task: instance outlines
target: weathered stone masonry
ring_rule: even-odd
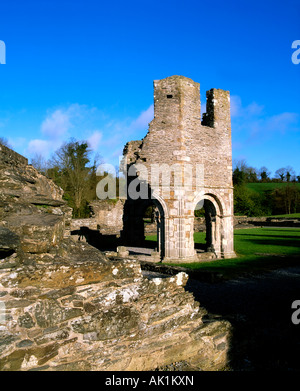
[[[0,144],[0,371],[37,370],[41,371],[120,370],[151,370],[183,360],[192,369],[213,370],[221,369],[228,364],[231,333],[231,325],[226,321],[206,316],[206,310],[195,301],[193,295],[184,289],[188,277],[184,272],[168,278],[145,278],[138,261],[115,256],[110,258],[87,243],[72,240],[69,235],[71,223],[71,210],[62,199],[62,190],[27,163],[26,159]]]
[[[235,256],[233,242],[233,202],[230,97],[229,91],[214,89],[207,91],[207,110],[201,122],[200,95],[200,85],[192,80],[182,76],[173,76],[162,80],[154,81],[154,118],[149,125],[148,134],[140,141],[132,141],[126,144],[123,155],[127,158],[127,170],[133,165],[141,163],[147,167],[147,177],[143,177],[143,172],[138,174],[141,181],[146,181],[149,185],[149,191],[160,214],[160,242],[159,246],[162,257],[165,261],[188,261],[195,258],[195,253],[193,236],[194,228],[194,212],[196,205],[203,200],[207,219],[208,251],[213,251],[217,257],[228,258]],[[171,177],[170,193],[165,196],[164,188],[161,179],[158,186],[150,167],[156,164],[164,167],[174,165],[181,166],[183,171],[187,166],[192,167],[193,176],[192,186],[188,189],[184,187],[184,183],[179,184]],[[138,209],[136,201],[129,199],[124,209],[125,219],[129,220],[123,231],[134,228],[134,211]],[[127,240],[131,234],[123,235]],[[138,236],[136,229],[132,234]]]

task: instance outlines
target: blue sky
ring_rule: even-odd
[[[300,66],[292,63],[292,42],[300,39],[300,2],[295,0],[277,1],[207,1],[183,0],[121,1],[70,0],[17,1],[11,0],[0,3],[0,39],[6,44],[6,65],[0,64],[0,136],[6,137],[14,149],[30,159],[37,152],[48,158],[65,141],[72,137],[89,140],[93,148],[109,163],[116,164],[126,141],[143,138],[147,131],[147,125],[153,117],[153,81],[173,75],[184,75],[200,83],[201,101],[204,106],[206,89],[220,88],[231,91],[233,159],[246,159],[248,164],[257,168],[265,165],[274,175],[275,169],[289,165],[300,175]]]

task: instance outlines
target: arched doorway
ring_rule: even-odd
[[[195,227],[194,238],[195,249],[197,253],[208,252],[212,252],[218,257],[220,257],[222,252],[222,240],[223,236],[222,229],[222,217],[223,213],[221,204],[216,199],[216,197],[209,194],[204,194],[196,199],[194,212],[195,218],[194,223]],[[197,235],[197,231],[201,233],[201,235]]]
[[[123,245],[131,249],[131,251],[136,253],[147,254],[151,253],[150,249],[156,253],[160,259],[163,259],[165,255],[165,214],[164,209],[159,200],[155,198],[149,186],[148,199],[143,199],[139,198],[135,200],[129,198],[125,201],[123,217],[123,229],[121,233],[121,240]],[[149,219],[153,229],[150,233],[146,232],[145,228],[149,222]],[[153,237],[156,236],[156,240],[146,240],[146,235],[151,233]]]

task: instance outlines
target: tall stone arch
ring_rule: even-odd
[[[154,80],[154,119],[150,122],[148,132],[142,140],[134,141],[127,143],[124,149],[124,155],[128,168],[133,164],[144,166],[148,175],[145,179],[151,188],[156,189],[153,193],[161,207],[163,216],[162,229],[164,233],[164,245],[163,260],[170,262],[188,262],[196,259],[196,253],[194,247],[194,209],[199,197],[203,197],[211,206],[212,213],[215,220],[213,244],[216,255],[223,258],[234,257],[233,238],[233,199],[230,100],[229,91],[214,89],[207,91],[206,111],[201,119],[200,90],[200,85],[192,80],[182,76],[172,76],[161,80]],[[176,181],[176,174],[172,175],[168,188],[168,195],[163,195],[166,187],[162,180],[152,175],[151,169],[154,165],[164,167],[162,171],[167,167],[176,165],[183,172],[189,172],[189,178],[185,176],[183,182]],[[190,186],[186,186],[187,179],[190,179]],[[202,173],[201,179],[198,172]]]
[[[124,245],[136,247],[145,247],[145,240],[144,223],[143,219],[146,208],[150,206],[155,206],[155,220],[157,228],[157,247],[156,249],[161,259],[165,259],[166,247],[166,221],[168,218],[168,209],[164,200],[148,186],[148,191],[149,197],[142,199],[141,198],[135,199],[127,198],[124,205],[123,214],[123,229],[121,233],[121,238]]]
[[[209,249],[214,252],[218,258],[228,258],[235,257],[234,249],[232,224],[232,216],[227,214],[226,203],[222,199],[220,195],[214,190],[211,190],[207,193],[200,192],[195,198],[194,203],[194,210],[197,204],[201,201],[208,202],[212,205],[210,216],[208,211],[206,215],[206,227],[207,239],[211,234],[211,240],[208,245]]]

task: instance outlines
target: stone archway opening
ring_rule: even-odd
[[[217,257],[219,257],[221,253],[221,249],[222,229],[220,212],[216,202],[208,196],[204,196],[201,200],[197,202],[194,212],[195,217],[194,220],[194,245],[197,255],[201,257],[201,254],[205,253],[209,253],[213,254]]]
[[[162,260],[165,255],[165,232],[164,223],[165,215],[164,210],[160,202],[151,196],[151,192],[149,187],[149,198],[145,199],[139,198],[135,200],[128,198],[125,203],[123,214],[123,229],[121,233],[121,239],[122,245],[126,246],[130,254],[151,256]]]
[[[205,236],[206,230],[205,219],[205,215],[204,202],[202,199],[196,206],[194,210],[194,247],[197,253],[204,251],[205,251],[206,247],[206,241]]]
[[[201,253],[205,252],[214,253],[216,252],[217,243],[216,242],[218,237],[216,221],[217,221],[217,212],[215,206],[211,201],[207,199],[203,199],[197,203],[194,213],[195,217],[194,223],[195,227],[194,238],[195,249],[197,253]],[[200,235],[197,235],[198,231]]]

